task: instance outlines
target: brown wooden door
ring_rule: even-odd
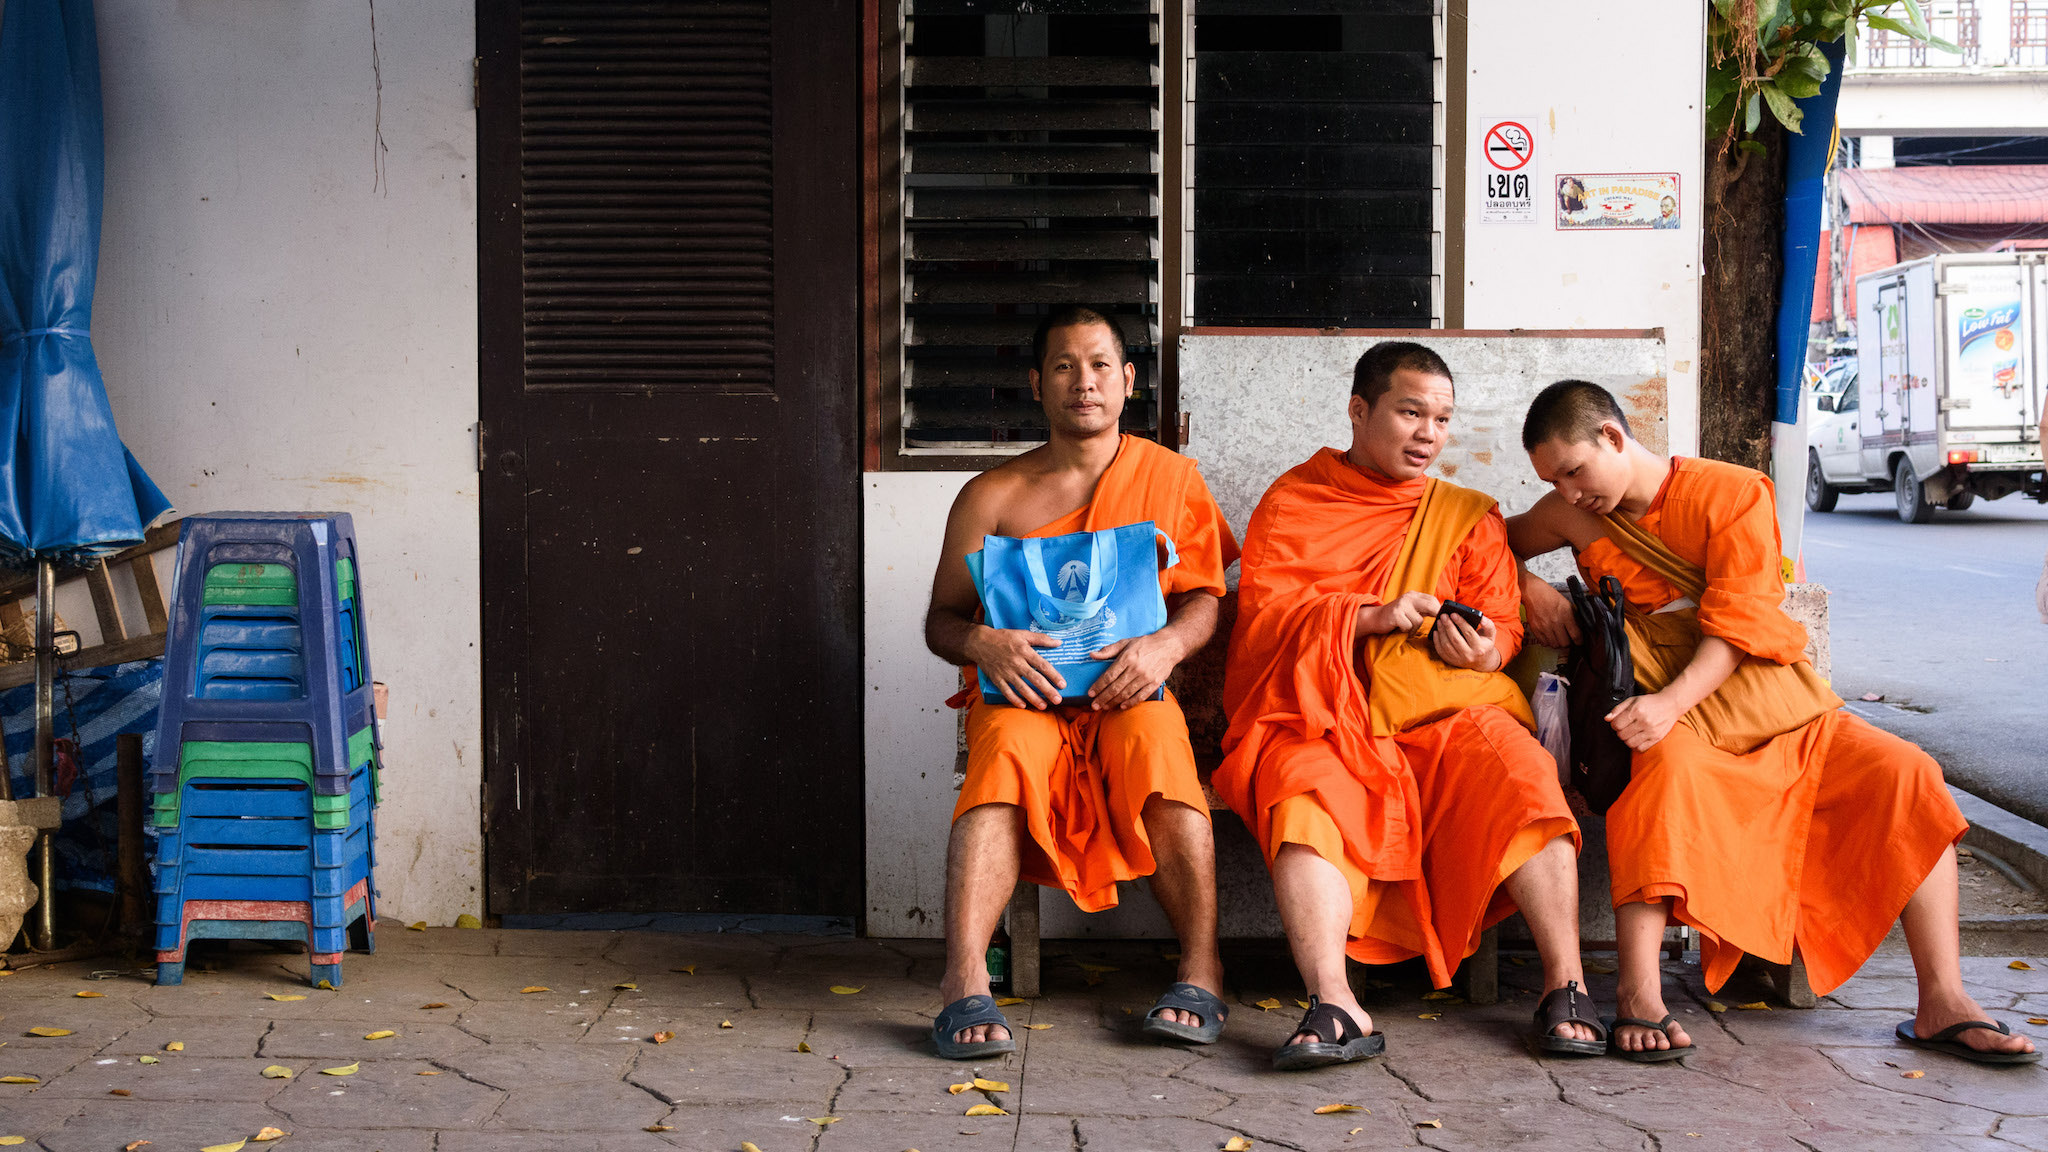
[[[479,226],[487,900],[492,913],[725,912],[857,915],[862,895],[859,655],[857,22],[853,0],[479,0]]]

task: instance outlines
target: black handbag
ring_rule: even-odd
[[[1598,593],[1589,591],[1576,575],[1566,582],[1581,639],[1572,647],[1567,664],[1567,711],[1572,763],[1571,781],[1594,812],[1604,814],[1620,796],[1631,779],[1631,751],[1604,717],[1624,701],[1638,693],[1624,622],[1622,585],[1612,576],[1602,576]]]

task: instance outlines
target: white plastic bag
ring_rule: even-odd
[[[1566,698],[1567,679],[1550,673],[1540,673],[1533,699],[1533,707],[1539,741],[1555,760],[1561,786],[1570,786],[1570,743],[1569,716]]]

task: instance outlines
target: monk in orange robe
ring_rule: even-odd
[[[1050,441],[970,480],[952,507],[926,625],[927,646],[943,659],[966,667],[968,764],[949,843],[946,907],[947,960],[934,1042],[942,1056],[973,1059],[1014,1049],[1011,1030],[989,996],[986,947],[1019,877],[1066,891],[1084,911],[1116,906],[1116,883],[1146,876],[1181,941],[1178,979],[1147,1016],[1145,1031],[1163,1038],[1211,1043],[1227,1017],[1217,942],[1212,831],[1183,713],[1171,696],[1154,699],[1177,662],[1204,645],[1214,632],[1226,567],[1237,559],[1236,540],[1191,459],[1118,431],[1118,418],[1136,379],[1115,324],[1093,309],[1068,305],[1049,314],[1036,333],[1031,384],[1047,415]],[[1081,704],[1062,703],[1067,682],[1037,651],[1059,642],[1035,631],[994,629],[979,621],[979,599],[964,559],[989,535],[1050,537],[1150,520],[1174,541],[1180,561],[1160,573],[1170,619],[1152,634],[1111,644],[1090,657],[1111,662]],[[998,686],[1007,703],[983,700],[976,669]]]
[[[1899,1026],[1899,1039],[1989,1063],[2037,1061],[2031,1042],[1990,1021],[1964,988],[1959,963],[1957,871],[1952,846],[1967,828],[1935,762],[1917,747],[1842,710],[1804,664],[1805,630],[1785,614],[1780,542],[1770,480],[1756,471],[1715,460],[1661,457],[1636,442],[1613,396],[1595,384],[1565,380],[1539,393],[1524,423],[1524,442],[1538,475],[1556,489],[1508,523],[1510,543],[1523,559],[1569,545],[1590,585],[1607,575],[1619,580],[1638,630],[1675,611],[1694,615],[1697,648],[1666,685],[1622,703],[1607,719],[1631,751],[1631,781],[1606,815],[1620,964],[1614,1044],[1617,1054],[1642,1063],[1676,1057],[1692,1044],[1664,1003],[1658,951],[1669,915],[1699,931],[1707,987],[1718,990],[1745,951],[1777,964],[1801,954],[1813,991],[1824,995],[1849,978],[1901,919],[1919,979],[1918,1015]],[[1560,649],[1578,638],[1569,603],[1545,582],[1525,575],[1522,589],[1535,638]],[[1758,698],[1765,693],[1817,699],[1814,718],[1766,722],[1776,701]],[[1639,685],[1659,656],[1631,637]],[[1759,725],[1738,741],[1722,731],[1747,714]],[[1639,529],[1671,556],[1659,557],[1633,535]],[[1757,676],[1748,690],[1736,672],[1746,663]],[[1676,578],[1698,587],[1698,599],[1683,595]]]
[[[1313,1067],[1375,1056],[1385,1047],[1348,985],[1344,959],[1383,964],[1420,956],[1440,988],[1489,926],[1520,907],[1543,956],[1546,991],[1534,1036],[1545,1051],[1597,1055],[1605,1046],[1583,984],[1577,944],[1577,829],[1522,692],[1500,670],[1519,648],[1521,633],[1515,567],[1492,499],[1424,475],[1448,439],[1455,387],[1442,358],[1419,344],[1386,342],[1367,350],[1354,372],[1350,450],[1326,449],[1274,482],[1249,521],[1224,700],[1231,719],[1215,789],[1252,830],[1267,857],[1290,946],[1313,1000],[1301,1027],[1273,1058],[1281,1070]],[[1477,626],[1457,616],[1446,602],[1477,610]]]

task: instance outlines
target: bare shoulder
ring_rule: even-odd
[[[1001,511],[1029,490],[1042,471],[1031,458],[1040,451],[1035,449],[991,468],[970,479],[956,498],[953,508],[954,517],[968,516],[992,524],[1001,517]]]
[[[1598,517],[1574,506],[1557,493],[1551,492],[1544,495],[1527,511],[1508,518],[1509,532],[1517,554],[1526,558],[1566,546],[1581,550],[1605,534]]]

